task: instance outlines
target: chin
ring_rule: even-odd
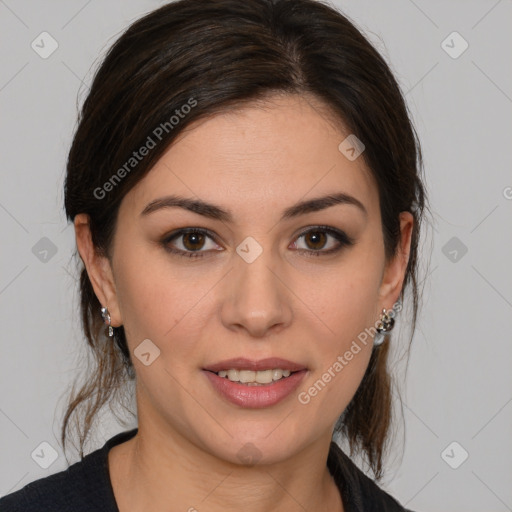
[[[205,447],[210,453],[219,459],[242,466],[253,466],[257,464],[274,464],[283,462],[292,457],[316,438],[313,434],[309,437],[303,429],[299,432],[286,421],[282,422],[283,416],[274,421],[255,426],[255,422],[251,422],[251,426],[246,428],[230,429],[231,437],[226,434],[221,442],[216,438],[213,444],[211,438]]]

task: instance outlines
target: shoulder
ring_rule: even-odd
[[[343,497],[343,501],[347,512],[364,512],[378,510],[381,512],[413,512],[403,506],[393,497],[382,489],[370,478],[361,471],[339,447],[336,443],[332,442],[328,460],[328,466],[338,486]]]
[[[108,440],[102,448],[97,449],[69,467],[65,470],[29,483],[19,490],[0,498],[0,512],[6,512],[114,512],[118,512],[109,476],[108,461],[108,451],[114,446],[132,437],[136,434],[137,429],[121,433]]]
[[[32,482],[26,485],[21,489],[0,499],[0,511],[5,512],[40,512],[54,510],[64,511],[71,510],[81,511],[87,508],[83,504],[87,499],[83,478],[83,460],[71,466],[66,470]]]

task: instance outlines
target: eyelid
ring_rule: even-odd
[[[300,238],[310,233],[319,232],[324,232],[329,236],[333,237],[337,242],[337,246],[330,249],[321,249],[317,250],[309,249],[295,249],[309,256],[315,257],[326,256],[339,253],[343,249],[355,245],[355,239],[346,234],[346,232],[342,230],[328,226],[322,225],[317,225],[315,226],[310,226],[294,238],[294,244]]]
[[[345,231],[325,225],[313,225],[306,228],[293,238],[293,242],[296,243],[296,240],[312,232],[319,231],[323,231],[337,240],[339,246],[326,250],[320,249],[315,251],[311,249],[295,249],[298,251],[307,253],[314,256],[328,255],[339,251],[345,247],[353,246],[356,240],[345,233]],[[218,245],[217,236],[209,230],[205,228],[193,227],[186,228],[180,228],[163,237],[162,243],[167,251],[181,256],[192,258],[202,258],[205,253],[211,252],[211,250],[207,251],[197,250],[199,251],[184,251],[180,249],[172,249],[167,245],[174,239],[189,233],[199,233],[204,235],[211,239]]]
[[[347,244],[351,244],[355,243],[355,239],[351,237],[344,231],[340,229],[325,225],[315,225],[307,228],[296,236],[297,239],[311,232],[320,231],[324,231],[336,238],[342,238]]]
[[[218,245],[220,245],[215,234],[206,228],[192,227],[178,229],[168,234],[163,237],[162,242],[165,245],[170,243],[174,239],[190,233],[199,233],[204,235],[210,238]],[[197,253],[206,251],[196,251]],[[186,251],[191,253],[194,251]]]

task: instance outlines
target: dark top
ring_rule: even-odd
[[[135,429],[117,434],[106,442],[103,447],[85,456],[82,460],[71,465],[68,469],[30,483],[21,489],[0,499],[0,512],[119,512],[110,479],[107,456],[110,448],[132,438],[139,430]],[[340,491],[346,512],[409,512],[388,494],[382,490],[356,466],[333,441],[330,447],[327,465]]]

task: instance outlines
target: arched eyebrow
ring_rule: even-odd
[[[228,223],[233,223],[234,219],[231,212],[217,205],[202,200],[182,197],[183,196],[170,195],[156,199],[147,204],[140,214],[143,216],[162,209],[176,207],[188,210],[211,219],[218,220]],[[365,216],[369,215],[363,203],[351,195],[341,192],[340,193],[332,194],[299,202],[285,209],[282,214],[281,220],[286,220],[297,217],[304,214],[320,211],[336,205],[351,205],[357,207]]]

